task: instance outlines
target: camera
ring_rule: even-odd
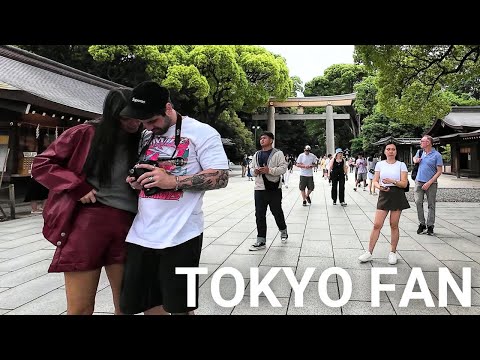
[[[129,176],[130,176],[134,177],[136,181],[140,176],[149,171],[150,170],[143,168],[134,167],[129,170]],[[156,187],[151,187],[153,188],[143,188],[144,192],[146,196],[151,196],[159,192],[160,192],[160,188]],[[152,165],[157,168],[157,162],[155,161],[150,160],[146,160],[144,161],[140,161],[136,164],[145,164]]]

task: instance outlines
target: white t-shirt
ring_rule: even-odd
[[[204,191],[163,190],[153,196],[147,197],[141,190],[138,207],[138,212],[125,241],[149,248],[159,249],[176,246],[189,240],[201,234],[204,228],[204,223],[202,207]],[[207,169],[229,170],[228,161],[218,132],[210,126],[189,117],[184,117],[182,121],[181,138],[175,157],[182,157],[187,163],[182,166],[176,166],[170,163],[160,163],[160,167],[164,168],[170,173],[178,176],[195,174]],[[160,157],[170,157],[175,150],[175,125],[172,125],[166,133],[155,137],[145,155],[145,159],[156,160]],[[150,136],[146,136],[146,140],[150,140]]]
[[[297,159],[297,163],[300,163],[304,165],[311,165],[317,162],[317,157],[313,154],[312,153],[308,154],[303,153],[299,155]],[[303,176],[313,176],[313,168],[300,168],[300,175]]]
[[[329,169],[329,165],[331,160],[332,159],[328,158],[325,160],[325,168],[328,169]]]
[[[380,171],[380,178],[379,182],[380,186],[388,187],[389,186],[396,186],[390,183],[386,184],[383,183],[383,179],[388,178],[393,179],[397,181],[401,181],[401,172],[408,172],[407,168],[404,162],[398,161],[392,164],[386,163],[388,161],[384,160],[377,163],[375,167],[375,172]]]

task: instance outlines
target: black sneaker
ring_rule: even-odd
[[[333,201],[333,205],[336,205],[337,204],[336,201]]]
[[[434,235],[433,231],[433,227],[435,226],[428,226],[427,229],[427,235],[433,236]]]
[[[311,201],[310,196],[307,196],[306,199],[307,200],[310,205],[311,203]]]
[[[266,248],[266,244],[264,243],[256,243],[252,245],[251,245],[249,249],[249,251],[255,251],[262,250]]]
[[[425,231],[427,227],[425,225],[421,224],[420,224],[417,230],[417,234],[421,234]]]
[[[304,199],[303,204],[303,206],[307,206],[307,203]]]

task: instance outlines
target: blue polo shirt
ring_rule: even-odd
[[[441,154],[436,150],[433,147],[431,151],[428,155],[423,151],[421,158],[422,159],[419,165],[418,173],[415,181],[425,182],[429,181],[437,172],[437,166],[443,166],[443,160]],[[418,150],[415,156],[418,157],[420,152]]]

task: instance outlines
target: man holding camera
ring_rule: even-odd
[[[187,276],[175,274],[176,267],[198,267],[202,247],[203,225],[202,199],[205,191],[226,187],[228,183],[228,161],[222,145],[219,133],[212,127],[187,116],[183,117],[174,110],[168,89],[152,81],[146,81],[136,86],[133,90],[132,97],[127,107],[121,112],[121,116],[140,120],[146,129],[143,134],[139,162],[129,175],[126,180],[133,188],[140,190],[138,212],[126,239],[127,245],[127,257],[120,302],[121,310],[127,314],[143,312],[148,315],[173,314],[188,314],[198,307],[187,306]],[[197,295],[196,304],[198,303],[198,274],[196,278]]]

